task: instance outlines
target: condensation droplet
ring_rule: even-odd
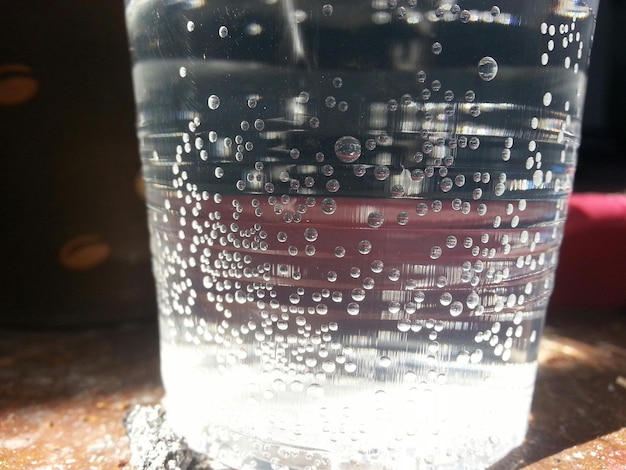
[[[229,32],[227,27],[225,26],[220,26],[218,33],[221,38],[225,38],[228,36]]]

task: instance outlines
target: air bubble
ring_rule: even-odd
[[[378,212],[371,212],[368,216],[367,222],[370,227],[377,228],[382,226],[384,222],[384,218],[382,213]]]
[[[317,229],[310,227],[306,229],[304,233],[304,237],[307,241],[312,242],[318,239],[318,233]]]
[[[384,267],[384,265],[383,261],[379,260],[375,260],[371,263],[370,267],[371,271],[375,273],[379,273],[383,271]]]
[[[363,177],[366,173],[366,166],[364,165],[358,164],[353,166],[353,174],[358,177]]]
[[[463,304],[458,301],[454,301],[450,306],[449,313],[450,311],[451,316],[455,316],[454,317],[458,316],[462,313],[463,309]]]
[[[334,213],[337,209],[337,205],[335,200],[330,198],[325,198],[322,202],[321,206],[322,212],[329,215]]]
[[[383,165],[380,165],[375,167],[374,172],[374,176],[377,180],[382,181],[388,178],[390,174],[390,171],[388,167]]]
[[[396,326],[401,333],[405,333],[411,329],[411,322],[408,320],[398,320],[398,322]]]
[[[413,181],[420,182],[424,179],[425,175],[423,170],[419,169],[414,169],[411,173],[411,178]]]
[[[434,43],[433,43],[431,47],[431,51],[436,55],[438,55],[442,53],[443,48],[441,44],[442,43],[436,42]]]
[[[186,27],[188,32],[193,32],[195,28],[195,23],[192,21],[188,21]]]
[[[359,304],[355,302],[352,302],[347,305],[347,309],[346,310],[348,314],[354,316],[359,314],[360,308]],[[348,364],[346,364],[345,368],[347,372],[348,370]]]
[[[308,92],[302,90],[296,99],[296,102],[301,104],[305,104],[309,102],[310,96]]]
[[[336,192],[340,189],[340,185],[337,179],[330,179],[326,184],[326,189],[330,192]]]
[[[316,383],[314,383],[308,386],[306,391],[307,395],[313,398],[319,398],[323,397],[324,393],[324,390],[322,386]]]
[[[451,249],[457,246],[457,238],[454,236],[448,236],[446,240],[446,246]]]
[[[440,187],[443,192],[448,192],[452,189],[453,185],[452,179],[447,177],[442,179],[440,183]]]
[[[543,105],[547,107],[550,106],[550,105],[552,101],[552,95],[550,92],[546,92],[543,97]]]
[[[357,248],[359,252],[360,253],[365,255],[370,253],[372,249],[372,245],[370,241],[366,240],[361,240],[358,244]]]
[[[430,251],[430,255],[429,255],[431,259],[437,259],[441,257],[442,253],[442,251],[441,247],[437,246],[433,246]]]
[[[402,226],[407,225],[409,221],[409,216],[407,212],[401,212],[397,214],[397,218],[396,219],[398,224]]]
[[[258,120],[254,121],[254,128],[259,132],[265,129],[265,122],[262,120],[264,119],[256,119]]]
[[[417,381],[417,374],[413,371],[407,371],[404,375],[404,381],[409,383],[413,383]]]
[[[378,358],[378,364],[382,367],[386,368],[390,366],[392,364],[392,360],[387,356],[382,356]]]
[[[483,353],[482,350],[478,349],[477,349],[473,351],[470,356],[470,361],[473,363],[477,363],[481,361],[483,357]]]
[[[221,38],[225,38],[228,36],[229,32],[227,27],[225,26],[221,26],[218,31],[218,33]]]
[[[405,190],[403,186],[398,184],[394,185],[393,185],[391,189],[391,193],[392,197],[397,198],[401,197],[405,194]]]
[[[469,294],[466,300],[466,304],[469,309],[473,309],[477,307],[480,301],[480,298],[478,294],[474,292],[470,293],[472,294]]]
[[[359,140],[354,137],[350,136],[345,136],[338,139],[335,143],[334,148],[336,156],[343,162],[348,163],[356,161],[361,155],[361,144]]]
[[[208,103],[208,107],[213,110],[217,109],[220,105],[220,98],[216,95],[210,95],[207,102]]]
[[[496,76],[498,72],[498,65],[495,59],[491,57],[487,56],[482,58],[478,63],[478,73],[481,79],[485,81],[489,81],[493,80]]]

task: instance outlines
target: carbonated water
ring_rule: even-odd
[[[484,468],[521,442],[525,434],[534,381],[539,337],[551,288],[576,159],[594,13],[580,1],[290,0],[183,1],[137,0],[127,5],[127,19],[133,52],[139,135],[147,196],[162,341],[162,369],[169,417],[193,446],[225,464],[244,469],[371,469]]]

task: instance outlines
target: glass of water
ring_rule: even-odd
[[[501,458],[524,439],[537,365],[537,352],[573,182],[597,0],[591,5],[578,0],[129,0],[125,9],[132,54],[138,128],[158,298],[165,405],[176,430],[196,449],[225,464],[240,469],[365,469],[482,468]]]

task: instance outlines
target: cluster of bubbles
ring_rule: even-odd
[[[214,263],[218,269],[207,269],[203,277],[210,302],[228,318],[232,313],[227,304],[244,305],[251,302],[264,318],[253,336],[259,341],[269,336],[259,332],[281,330],[280,325],[290,325],[290,314],[323,315],[341,305],[348,316],[360,316],[381,276],[399,292],[386,302],[380,317],[397,319],[397,330],[402,333],[420,331],[422,321],[410,317],[425,304],[424,282],[406,275],[408,263],[387,263],[383,254],[371,260],[372,242],[363,238],[356,247],[335,246],[330,254],[340,261],[351,248],[367,258],[350,267],[349,275],[339,269],[326,271],[322,276],[330,288],[311,291],[310,287],[299,287],[283,299],[271,282],[284,278],[301,285],[305,265],[267,261],[254,267],[253,252],[281,252],[306,264],[319,252],[315,243],[323,229],[311,226],[304,230],[305,246],[286,242],[297,232],[287,227],[271,235],[263,223],[275,219],[288,224],[310,220],[310,210],[329,216],[336,213],[341,204],[335,194],[341,190],[343,181],[336,168],[351,167],[353,175],[361,178],[369,173],[377,182],[395,178],[389,164],[361,164],[362,158],[387,149],[393,139],[393,132],[361,137],[347,134],[336,139],[332,148],[337,165],[321,149],[313,155],[320,174],[309,174],[302,179],[287,170],[281,172],[275,182],[264,170],[266,164],[255,153],[255,139],[264,139],[268,117],[259,113],[254,120],[241,120],[237,135],[223,136],[212,130],[204,131],[200,117],[194,118],[177,149],[177,163],[172,166],[173,184],[180,201],[197,200],[195,214],[214,214],[206,236],[197,220],[192,221],[193,235],[187,233],[186,205],[180,205],[180,240],[193,236],[190,251],[201,253],[218,243],[223,249],[193,263],[202,267],[237,255],[248,262]],[[390,198],[402,200],[403,204],[374,207],[356,221],[369,229],[384,229],[388,223],[414,231],[423,217],[460,215],[484,217],[493,212],[490,222],[492,233],[486,228],[478,243],[471,237],[445,236],[443,242],[424,247],[423,258],[415,253],[413,264],[444,263],[448,252],[468,251],[457,268],[459,279],[451,284],[443,275],[433,287],[440,289],[468,286],[461,297],[446,290],[435,295],[434,308],[448,313],[449,318],[482,316],[485,312],[498,313],[505,309],[520,311],[529,293],[496,295],[486,290],[481,294],[480,285],[501,284],[511,277],[511,269],[529,270],[546,269],[557,261],[550,253],[558,238],[556,229],[549,233],[538,229],[531,238],[528,230],[518,231],[519,227],[531,223],[536,214],[534,206],[524,214],[533,203],[522,197],[515,203],[489,202],[512,190],[540,188],[553,183],[553,171],[543,169],[541,145],[537,140],[528,140],[525,169],[533,173],[527,180],[509,181],[506,171],[482,171],[449,173],[459,164],[457,150],[479,150],[482,136],[449,134],[444,138],[427,130],[428,118],[421,133],[423,141],[414,158],[414,164],[428,163],[405,170],[387,187]],[[250,207],[233,198],[197,191],[181,168],[187,154],[197,153],[202,161],[210,161],[213,147],[228,147],[238,163],[254,156],[256,162],[242,179],[233,181],[235,194],[260,186],[269,197],[251,197]],[[496,334],[476,335],[494,347],[494,355],[506,361],[510,358],[512,342],[521,336],[522,326],[517,323],[514,334],[507,335],[504,343],[495,340]],[[485,17],[450,4],[435,9],[433,22],[453,16],[461,22],[480,21]],[[497,80],[499,67],[495,58],[486,55],[477,62],[475,73],[485,83]],[[457,104],[448,115],[459,109],[466,109],[468,116],[481,117],[481,103],[474,89],[461,92],[463,104]],[[576,43],[579,59],[583,48],[579,33],[575,33],[576,23],[558,26],[564,50]],[[437,180],[435,192],[441,196],[422,200],[405,199],[429,179]],[[351,103],[329,95],[322,97],[325,108],[347,112]],[[514,137],[501,138],[501,160],[506,165],[512,161]],[[436,78],[421,93],[421,107],[442,89],[442,81]],[[529,247],[531,255],[520,256],[513,266],[491,261]],[[402,106],[414,106],[419,102],[410,97],[397,101],[391,98],[387,104],[387,113],[395,112]],[[299,92],[294,102],[305,107],[318,95],[315,89]],[[219,94],[215,93],[206,98],[208,112],[224,112]],[[263,99],[260,94],[243,97],[248,110],[256,110]],[[308,157],[301,149],[293,147],[287,150],[288,157],[295,162]],[[187,314],[195,302],[190,296],[186,304],[174,302],[179,313]],[[550,38],[556,37],[556,26],[543,23],[540,32]],[[470,182],[474,184],[468,198],[447,196],[467,187]],[[332,88],[339,90],[347,83],[342,76],[332,76]],[[449,88],[443,93],[444,103],[455,104],[455,92]],[[311,130],[321,127],[320,117],[313,115],[307,120]],[[320,196],[298,196],[299,191],[318,187]],[[542,105],[547,108],[554,104],[550,90],[543,94]],[[217,35],[224,40],[230,37],[229,26],[221,25]],[[223,163],[215,167],[214,177],[221,180],[226,174]],[[417,84],[427,83],[427,72],[420,71],[415,75]],[[322,6],[323,16],[332,16],[335,8],[329,3]],[[556,190],[567,191],[569,182],[556,179]],[[529,124],[534,131],[543,125],[539,117],[533,117]],[[334,290],[330,286],[356,282],[358,286]],[[434,42],[430,50],[437,55],[442,52],[442,43]],[[298,368],[313,363],[296,354]],[[503,14],[497,5],[488,12],[493,19]],[[282,183],[288,184],[288,191],[279,196],[274,195]],[[562,144],[569,118],[569,114],[558,136]],[[398,2],[388,2],[386,8],[401,12]],[[376,241],[375,251],[381,253],[389,248]],[[287,318],[277,321],[280,315],[267,313],[267,308],[278,311]],[[234,209],[230,217],[222,208],[231,203]],[[181,79],[187,78],[187,67],[180,67]],[[188,32],[197,31],[191,20],[186,26]],[[354,364],[347,361],[342,364],[348,373]],[[554,39],[548,39],[547,50],[554,50]],[[239,227],[243,220],[253,228],[243,229]],[[250,334],[250,327],[244,327],[238,334]],[[215,295],[212,290],[217,288],[226,295]],[[544,53],[540,62],[545,66],[548,62]],[[375,2],[374,8],[383,9],[380,2]],[[280,357],[268,362],[277,365]],[[564,108],[569,111],[570,103],[566,101]],[[252,253],[244,255],[232,249]]]
[[[295,394],[322,403],[330,384],[340,380],[381,381],[374,394],[381,400],[387,382],[419,392],[444,386],[463,377],[479,381],[489,378],[488,367],[532,361],[556,262],[571,178],[581,97],[559,91],[546,79],[531,106],[492,102],[490,93],[513,73],[493,51],[475,61],[463,81],[448,79],[446,68],[426,67],[412,71],[403,96],[381,96],[368,103],[355,91],[366,73],[308,71],[297,92],[274,97],[262,89],[243,92],[210,82],[201,88],[203,109],[196,110],[177,137],[167,190],[153,189],[151,227],[161,311],[170,335],[195,346],[212,345],[212,365],[221,375],[256,368],[250,399],[256,404]],[[441,24],[510,24],[514,19],[500,3],[482,11],[464,9],[461,2],[423,11],[416,0],[373,0],[371,19],[377,25],[396,22]],[[563,70],[578,76],[586,48],[575,18],[568,23],[540,25],[537,34],[546,39],[533,67],[543,71],[562,60]],[[263,36],[263,27],[250,24],[242,28],[225,21],[211,32],[219,41],[236,43],[237,35]],[[424,48],[430,63],[446,57],[446,41],[435,36]],[[322,21],[335,21],[342,6],[331,2],[320,4]],[[197,80],[201,73],[190,63],[176,69],[180,80]],[[498,119],[514,114],[522,117],[517,129],[507,129]],[[205,26],[190,20],[183,26],[187,34],[198,34]],[[161,172],[167,156],[155,155],[153,161]],[[306,21],[307,13],[295,11],[294,25]],[[278,73],[277,81],[291,77]]]

